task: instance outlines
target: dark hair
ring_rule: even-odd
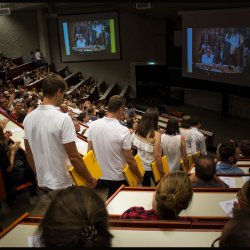
[[[231,218],[223,228],[219,243],[219,247],[233,247],[237,248],[242,247],[250,247],[250,207],[245,207],[247,208],[239,209],[234,209],[233,212],[233,218]]]
[[[235,155],[236,151],[237,144],[232,142],[226,142],[221,144],[218,150],[220,156],[220,160],[223,162],[225,162],[229,160],[229,158]]]
[[[24,120],[27,114],[27,111],[25,110],[21,110],[16,113],[18,113],[17,122],[19,123],[23,123]]]
[[[127,124],[126,122],[128,128],[133,129],[134,119],[135,118],[128,118],[127,120]]]
[[[82,186],[71,186],[67,188],[59,190],[58,192],[52,201],[44,217],[39,226],[38,230],[41,234],[41,243],[46,247],[110,247],[111,245],[112,234],[108,231],[108,213],[103,199],[97,194],[95,190]]]
[[[196,162],[195,167],[195,175],[202,180],[207,181],[211,181],[216,173],[216,165],[212,157],[208,155],[202,155],[198,157],[195,162]]]
[[[241,152],[244,157],[250,157],[250,140],[243,140],[241,143],[240,148]]]
[[[65,91],[67,88],[67,83],[60,75],[53,73],[48,75],[47,75],[43,81],[42,84],[43,93],[43,97],[48,97],[50,98],[54,96],[58,90],[61,90],[61,92],[65,92]]]
[[[169,135],[176,135],[180,134],[179,125],[177,119],[173,118],[171,118],[170,120],[169,118],[166,129],[166,134]]]
[[[106,112],[105,111],[104,109],[100,109],[98,112],[98,116],[99,118],[103,118],[104,117]]]
[[[145,138],[149,135],[151,137],[153,137],[155,132],[156,131],[158,130],[158,126],[159,112],[157,108],[150,108],[146,110],[146,111],[143,115],[138,125],[138,130],[137,128],[136,134]]]
[[[184,115],[182,118],[180,127],[184,128],[188,128],[187,129],[191,127],[191,116],[187,115]]]
[[[161,219],[176,219],[181,211],[187,209],[192,199],[193,195],[193,190],[191,182],[189,178],[185,172],[177,170],[171,173],[168,176],[166,175],[163,177],[157,186],[155,194],[155,203],[156,201],[155,207]]]
[[[125,108],[126,99],[121,96],[117,95],[112,96],[109,100],[108,105],[108,111],[112,113],[113,113],[117,112],[120,108],[124,106]]]
[[[198,116],[194,116],[192,117],[190,122],[191,126],[197,126],[200,122],[199,117]]]
[[[82,122],[83,122],[83,119],[85,119],[87,115],[87,112],[83,111],[77,116],[77,118],[78,120]]]

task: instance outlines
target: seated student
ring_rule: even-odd
[[[244,171],[233,164],[236,164],[239,157],[239,148],[237,143],[235,142],[226,142],[221,144],[218,150],[219,151],[219,155],[220,161],[217,163],[216,168],[216,173],[237,174],[244,174]]]
[[[228,188],[229,186],[225,183],[217,176],[216,175],[216,166],[214,161],[212,157],[207,155],[208,156],[200,156],[196,159],[195,170],[195,174],[191,174],[190,178],[193,187],[199,187],[203,188],[206,187],[213,188],[211,187],[220,188]]]
[[[243,157],[250,157],[250,140],[243,140],[240,145],[241,155]]]
[[[39,226],[37,235],[40,235],[39,240],[41,244],[46,247],[83,247],[111,247],[111,240],[113,236],[109,231],[108,226],[108,213],[103,199],[97,194],[95,190],[81,186],[71,186],[67,188],[59,190],[58,192],[52,201],[44,217]]]
[[[152,209],[146,210],[142,207],[132,207],[125,211],[121,216],[121,218],[126,219],[145,219],[152,220],[163,219],[172,220],[179,219],[178,214],[183,210],[187,209],[192,199],[193,195],[193,189],[190,180],[186,174],[186,173],[179,170],[171,173],[167,176],[166,175],[162,178],[157,186],[153,199],[152,205]]]
[[[223,228],[222,233],[219,239],[219,247],[228,247],[233,248],[250,247],[250,208],[248,207],[249,208],[239,209],[241,210],[234,209],[233,212],[233,218],[231,218]]]

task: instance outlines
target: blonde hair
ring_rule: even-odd
[[[157,212],[160,219],[175,219],[182,210],[187,209],[192,199],[193,193],[193,189],[190,180],[185,172],[180,171],[176,171],[172,173],[171,172],[168,176],[164,176],[157,186],[155,197],[155,208]]]

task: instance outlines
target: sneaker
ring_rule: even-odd
[[[37,203],[38,203],[39,199],[39,197],[37,196],[31,196],[29,200],[29,203],[33,205]]]

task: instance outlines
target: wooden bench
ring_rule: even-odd
[[[124,86],[119,95],[125,98],[128,96],[130,89],[130,85],[125,85],[127,86]]]
[[[31,62],[27,62],[29,63],[25,63],[17,66],[6,72],[6,77],[11,80],[16,77],[20,75],[25,71],[25,72],[28,71],[32,71],[35,67],[33,63]]]
[[[107,104],[109,99],[112,95],[117,94],[116,90],[117,91],[118,84],[117,83],[113,83],[115,84],[110,85],[106,91],[104,93],[99,99],[99,101],[103,102],[103,104],[104,102],[106,106]]]
[[[65,73],[66,67],[59,69],[55,72],[58,74],[63,78],[65,78]]]
[[[79,76],[80,72],[76,72],[72,73],[63,79],[66,81],[68,85],[68,87],[73,86],[71,85],[76,85],[79,81]]]
[[[135,221],[128,222],[120,221],[119,222],[109,219],[109,224],[110,232],[113,236],[112,243],[112,247],[210,247],[213,241],[221,235],[222,230],[215,223],[214,228],[211,223],[203,223],[199,222],[195,227],[195,223],[192,223],[194,228],[190,228],[190,222],[180,222],[174,221],[170,222],[166,221],[159,221],[155,222],[151,221],[144,222],[140,221],[135,222]],[[38,226],[43,217],[36,216],[36,217],[29,216],[29,213],[26,213],[21,216],[0,234],[0,247],[28,247],[28,237],[33,237],[30,239],[33,243],[34,236],[36,235]]]

